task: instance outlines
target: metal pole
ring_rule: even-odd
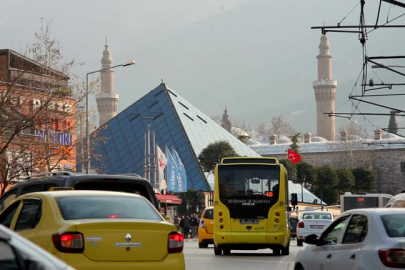
[[[153,162],[154,180],[154,184],[156,188],[160,191],[160,179],[158,176],[158,168],[159,168],[157,164],[158,164],[157,149],[156,139],[155,137],[155,133],[153,130]]]
[[[148,179],[147,178],[147,131],[145,131],[145,135],[144,137],[145,141],[144,146],[144,178]]]
[[[90,153],[89,149],[90,145],[89,134],[89,110],[88,85],[88,77],[89,73],[87,73],[86,76],[86,151],[85,162],[86,174],[89,174],[89,161]]]
[[[147,161],[147,173],[149,182],[151,182],[151,167],[150,160],[151,154],[150,149],[151,151],[150,146],[151,146],[150,143],[151,143],[150,140],[150,125],[148,125],[147,138],[148,145],[147,146],[148,150]]]

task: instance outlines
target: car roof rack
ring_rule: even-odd
[[[61,175],[65,175],[69,176],[74,175],[74,174],[68,171],[56,171],[52,172],[48,172],[44,173],[36,174],[29,176],[26,178],[24,179],[27,180],[43,176],[48,176]]]

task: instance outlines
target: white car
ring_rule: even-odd
[[[369,269],[392,269],[405,268],[405,209],[401,208],[369,208],[367,209],[358,209],[345,212],[338,217],[320,236],[310,235],[305,238],[306,245],[299,251],[294,261],[294,270],[303,270],[322,269],[335,270],[348,269],[352,270]]]
[[[297,237],[297,246],[302,246],[304,241],[305,237],[311,234],[315,234],[318,235],[323,232],[324,229],[334,220],[334,216],[331,212],[323,211],[306,211],[301,214],[297,227],[296,231]]]
[[[0,269],[10,269],[29,270],[33,269],[50,270],[75,270],[73,268],[33,243],[2,225],[0,225]]]

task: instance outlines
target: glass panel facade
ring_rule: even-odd
[[[255,152],[179,95],[174,91],[161,84],[105,124],[91,135],[94,151],[91,162],[91,167],[100,173],[116,174],[123,173],[135,173],[144,176],[144,159],[145,133],[149,124],[152,132],[155,132],[157,145],[164,151],[165,147],[174,148],[178,153],[185,167],[188,179],[188,189],[202,190],[207,191],[213,188],[213,175],[207,175],[201,171],[197,158],[201,151],[211,143],[222,140],[227,140],[239,155],[248,156],[261,156]]]

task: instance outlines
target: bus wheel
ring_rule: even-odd
[[[297,246],[303,246],[303,239],[297,239]]]
[[[223,252],[224,255],[230,255],[231,254],[231,250],[229,249],[224,249]]]
[[[280,248],[273,248],[273,255],[280,255]]]
[[[281,254],[284,255],[289,255],[289,245],[286,247],[281,248]]]
[[[214,246],[214,254],[217,255],[221,255],[222,253],[222,249],[218,248],[219,247]]]

